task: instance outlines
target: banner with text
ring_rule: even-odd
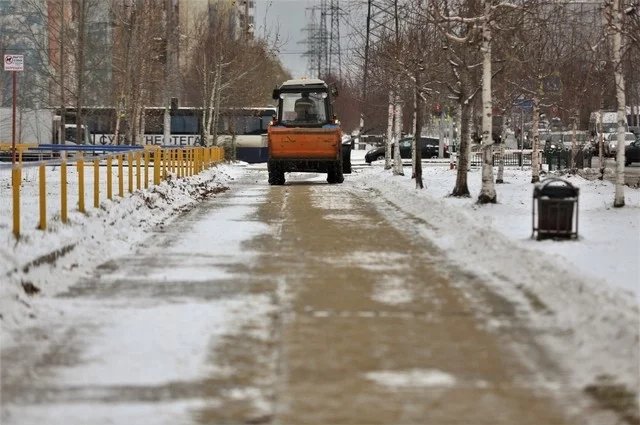
[[[161,145],[184,146],[201,146],[201,135],[178,135],[172,134],[168,142],[164,140],[164,136],[161,134],[146,134],[144,137],[144,142],[141,144],[148,145]],[[119,144],[124,145],[125,141],[124,135],[119,135],[119,139],[120,143],[116,143],[114,134],[91,134],[90,138],[93,145],[115,145]]]

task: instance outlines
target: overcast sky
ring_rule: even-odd
[[[306,49],[305,44],[298,44],[306,39],[306,35],[302,30],[309,24],[311,17],[311,8],[320,4],[320,0],[256,0],[256,36],[262,37],[266,31],[272,34],[279,28],[279,36],[285,43],[280,50],[280,58],[286,69],[290,71],[293,77],[308,76],[307,65],[307,58],[301,55]],[[353,21],[356,14],[353,9],[362,1],[352,0],[341,0],[340,5],[344,13],[340,29],[342,56],[343,65],[347,63],[348,43],[351,31],[346,22]]]
[[[308,23],[311,11],[306,9],[320,3],[316,0],[257,0],[256,5],[256,23],[258,30],[255,35],[261,36],[264,32],[265,26],[265,13],[266,15],[266,28],[270,33],[274,34],[279,26],[279,37],[286,42],[280,50],[280,58],[284,65],[291,73],[294,78],[306,75],[307,59],[300,54],[305,51],[305,46],[299,43],[305,39],[305,35],[302,30]]]

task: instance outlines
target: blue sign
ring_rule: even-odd
[[[532,100],[520,99],[516,99],[515,101],[514,99],[513,105],[519,107],[526,109],[531,109],[533,104],[533,102]]]

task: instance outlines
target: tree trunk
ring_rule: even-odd
[[[504,160],[505,148],[507,133],[507,124],[504,119],[501,131],[501,139],[499,157],[499,164],[497,176],[496,181],[497,184],[504,184]]]
[[[395,142],[394,151],[394,164],[393,175],[399,175],[404,176],[402,163],[402,159],[400,153],[400,148],[399,143],[401,138],[402,116],[402,103],[400,95],[398,91],[396,91],[395,100],[394,99],[395,110],[394,135],[393,137]]]
[[[483,39],[482,45],[483,59],[483,82],[482,93],[483,113],[482,117],[483,147],[482,186],[477,202],[481,204],[492,203],[497,203],[497,196],[493,180],[493,156],[491,131],[492,129],[492,95],[491,80],[492,76],[491,61],[491,43],[492,45],[490,24],[491,2],[487,0],[483,0],[484,4]]]
[[[214,84],[215,104],[213,107],[213,121],[211,130],[213,137],[213,143],[217,145],[218,128],[218,124],[220,113],[220,109],[222,93],[222,86],[221,82],[222,76],[222,67],[223,65],[221,61],[216,71]],[[232,157],[234,160],[236,156],[235,147],[235,135],[232,139]]]
[[[206,124],[209,122],[208,113],[209,111],[207,102],[209,86],[208,76],[209,74],[207,63],[207,57],[206,53],[203,57],[203,89],[202,93],[203,95],[202,122],[203,144],[206,146],[210,146],[210,127]]]
[[[620,13],[620,0],[612,0],[612,17],[614,30],[613,35],[613,48],[614,74],[616,86],[617,112],[617,124],[618,124],[616,161],[616,177],[614,202],[613,206],[617,208],[625,206],[624,190],[625,172],[624,174],[625,160],[626,102],[625,95],[625,85],[624,76],[622,70],[622,25]]]
[[[598,144],[599,156],[600,172],[599,181],[604,179],[605,168],[604,151],[604,142],[603,119],[603,107],[599,114],[599,122],[600,130],[598,133]],[[603,96],[603,94],[600,95]]]
[[[414,88],[416,101],[416,130],[414,136],[415,159],[414,164],[416,189],[423,189],[424,187],[422,176],[421,151],[419,143],[421,133],[422,133],[424,110],[424,103],[420,91],[420,75],[418,70],[415,75],[415,84]]]
[[[417,90],[414,90],[413,97],[413,108],[414,110],[411,130],[413,135],[417,134],[416,133],[417,119],[417,97],[418,93]],[[416,174],[415,166],[416,154],[416,144],[412,142],[411,149],[411,155],[412,173],[411,178],[415,180]]]
[[[539,148],[540,144],[539,135],[539,96],[534,96],[532,104],[532,129],[533,135],[531,160],[532,168],[532,176],[531,183],[536,183],[540,181],[540,177],[539,173],[540,169],[539,158]]]
[[[170,48],[173,42],[172,33],[173,23],[171,18],[172,14],[172,2],[168,1],[165,1],[164,26],[165,44],[166,42],[165,51],[164,78],[164,88],[163,92],[164,102],[163,129],[163,144],[167,145],[170,144],[171,136],[171,113],[170,109],[171,105],[171,92],[170,88],[171,84],[171,76],[170,64],[172,59],[171,54],[172,52]]]
[[[65,22],[64,1],[60,1],[60,8],[61,19],[60,26],[60,91],[61,113],[59,136],[59,143],[64,145],[66,141],[66,106],[65,83],[65,73],[66,71],[65,66],[66,56],[65,50],[66,46],[65,41]]]
[[[145,132],[146,122],[146,107],[144,103],[142,103],[140,109],[140,117],[139,128],[139,134],[138,138],[140,141],[141,146],[146,144]]]
[[[77,87],[76,110],[76,143],[80,144],[84,144],[83,131],[83,113],[82,109],[83,105],[84,90],[85,58],[85,30],[87,17],[86,8],[86,0],[78,0],[78,21],[77,26],[78,30],[77,41],[77,59],[76,63],[77,71]]]
[[[578,169],[577,168],[577,163],[576,159],[577,153],[577,114],[576,112],[575,116],[572,121],[572,127],[571,154],[571,168],[574,170]]]
[[[462,102],[460,110],[461,111],[460,124],[460,140],[458,150],[458,164],[456,182],[451,196],[460,197],[470,197],[467,180],[468,175],[470,146],[470,137],[471,139],[470,128],[471,114],[472,110],[471,106],[465,98]]]
[[[386,140],[385,159],[385,165],[384,167],[386,171],[391,168],[391,147],[393,136],[394,115],[395,111],[395,96],[392,90],[389,93],[388,119],[387,134]]]

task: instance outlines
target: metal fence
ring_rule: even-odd
[[[571,168],[571,151],[557,151],[553,152],[539,152],[539,163],[545,165],[549,165],[549,171]],[[512,151],[501,155],[505,166],[517,166],[519,167],[532,165],[532,152],[524,152]],[[591,168],[592,159],[592,155],[582,151],[578,151],[576,158],[576,168]],[[473,152],[471,158],[471,166],[481,166],[483,161],[483,152]],[[493,152],[493,165],[498,166],[500,162],[501,153]]]

